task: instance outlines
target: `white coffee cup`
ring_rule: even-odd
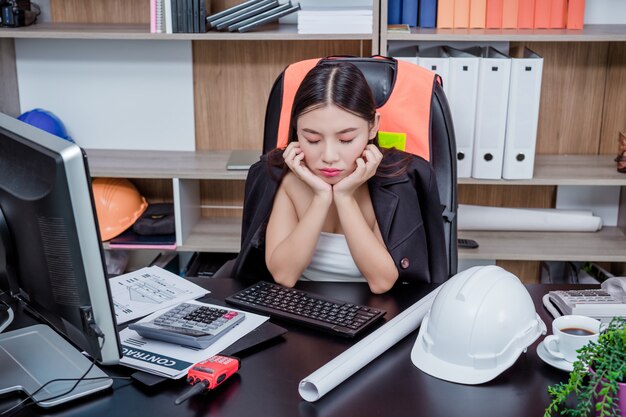
[[[586,345],[591,341],[597,342],[599,336],[601,323],[600,321],[589,317],[577,315],[567,315],[556,318],[552,323],[552,330],[553,334],[546,337],[543,342],[545,348],[550,355],[558,359],[563,359],[569,362],[574,362],[577,358],[577,350]]]

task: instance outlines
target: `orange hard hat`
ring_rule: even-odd
[[[95,178],[92,183],[96,211],[102,240],[107,241],[117,236],[133,225],[147,208],[148,204],[146,200],[129,180],[117,178]]]

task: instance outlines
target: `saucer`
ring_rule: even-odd
[[[568,372],[573,370],[573,363],[567,361],[563,359],[554,358],[553,356],[549,354],[544,345],[543,340],[537,347],[537,353],[540,358],[546,363],[554,367]]]

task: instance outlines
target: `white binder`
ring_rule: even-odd
[[[442,78],[444,93],[448,94],[447,87],[447,83],[449,76],[449,58],[441,46],[426,48],[418,47],[417,53],[418,59],[418,65],[434,72]]]
[[[500,179],[502,175],[502,169],[504,149],[511,62],[510,58],[491,47],[487,47],[482,50],[479,67],[477,101],[476,106],[475,144],[472,169],[472,177],[484,179]]]
[[[479,58],[468,51],[464,51],[449,47],[444,47],[446,52],[449,56],[449,76],[447,81],[444,85],[452,117],[455,133],[457,153],[457,177],[466,178],[471,176],[474,145],[474,134],[476,111],[476,103],[478,80]]]
[[[538,120],[541,90],[543,58],[527,48],[512,51],[508,112],[507,117],[502,177],[506,179],[529,179],[533,177]]]

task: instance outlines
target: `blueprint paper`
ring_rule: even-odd
[[[183,302],[201,297],[209,293],[209,291],[157,266],[151,266],[126,274],[109,279],[117,323],[118,325],[147,315],[159,310],[179,304]]]
[[[316,401],[380,355],[419,327],[423,319],[430,308],[435,297],[441,287],[438,287],[414,304],[359,342],[305,378],[300,383],[298,388],[300,396],[305,400],[311,402]],[[407,367],[409,362],[407,357]]]
[[[542,231],[595,232],[602,228],[602,219],[591,212],[582,210],[540,209],[491,207],[459,204],[457,212],[458,219],[457,230],[485,230],[496,231],[500,230],[515,231]]]

